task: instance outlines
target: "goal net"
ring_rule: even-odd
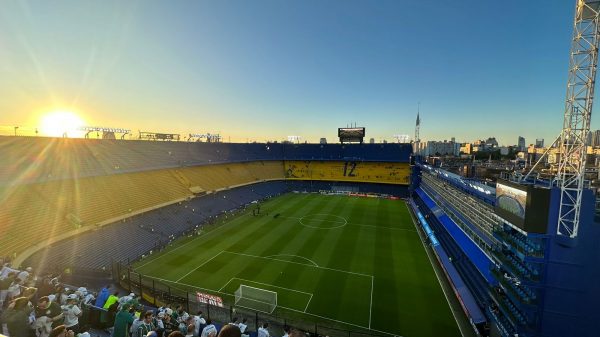
[[[235,292],[235,303],[236,305],[263,312],[268,313],[272,313],[277,305],[277,293],[272,291],[266,290],[245,285],[241,285]]]

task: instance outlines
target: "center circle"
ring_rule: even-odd
[[[340,216],[329,214],[310,214],[302,217],[297,221],[304,226],[309,228],[320,229],[331,229],[343,227],[347,225],[347,220]]]

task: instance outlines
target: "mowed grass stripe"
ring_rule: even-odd
[[[357,306],[357,301],[360,302],[360,296],[347,296],[348,283],[350,278],[330,273],[323,273],[314,292],[314,296],[310,306],[310,312],[327,317],[335,317],[348,322],[353,322],[362,326],[368,326],[368,308],[363,306]],[[320,229],[306,228],[306,232],[310,234],[308,242],[313,244],[303,246],[305,251],[298,254],[305,256],[306,253],[310,253],[311,259],[322,265],[341,270],[351,270],[346,263],[339,263],[334,256],[345,253],[340,250],[353,251],[352,247],[344,247],[347,241],[343,241],[345,235],[345,227],[332,229]],[[351,206],[352,199],[332,196],[322,196],[320,207],[311,209],[304,214],[344,214],[343,209]],[[352,278],[351,283],[355,293],[362,292],[364,285],[356,284],[356,279]],[[330,223],[324,222],[323,226],[330,226]],[[353,310],[345,310],[349,307],[353,307]],[[352,259],[348,255],[346,259]],[[365,272],[353,270],[353,272]],[[367,289],[366,294],[371,290]]]
[[[262,283],[269,291],[281,286],[282,297],[295,312],[279,310],[277,314],[294,318],[303,317],[302,311],[318,316],[304,316],[305,320],[316,321],[328,318],[353,324],[347,328],[356,330],[357,326],[368,327],[371,301],[371,274],[374,278],[371,329],[409,337],[448,336],[452,337],[460,335],[420,240],[404,202],[396,200],[303,194],[288,194],[263,203],[260,212],[270,214],[261,216],[241,215],[219,233],[204,236],[182,248],[156,260],[157,266],[140,268],[145,272],[152,270],[152,276],[175,280],[212,257],[217,256],[182,280],[182,284],[232,292],[239,284],[230,280],[236,278]],[[332,214],[364,226],[348,226],[332,229],[318,229],[302,226],[297,219],[311,214]],[[314,294],[308,306],[305,297],[283,294],[294,290]],[[313,219],[311,224],[330,226],[330,218],[325,215]],[[361,276],[318,268],[305,259],[310,259],[319,266],[368,275]],[[224,250],[248,255],[230,254]],[[272,217],[278,213],[282,215],[277,218]],[[223,295],[227,301],[232,297]],[[278,259],[274,261],[263,257]]]
[[[285,228],[281,226],[276,226],[270,221],[270,217],[264,216],[255,217],[247,216],[250,218],[245,226],[245,230],[234,231],[225,240],[222,238],[215,238],[214,242],[220,245],[221,249],[215,250],[213,246],[213,251],[237,251],[243,247],[254,247],[258,245],[263,241],[268,242],[278,239]],[[190,283],[195,284],[202,283],[217,289],[222,285],[215,284],[219,282],[212,279],[218,279],[230,274],[234,271],[241,274],[249,276],[244,278],[252,279],[252,276],[256,276],[259,271],[254,265],[249,265],[245,266],[234,263],[224,263],[220,265],[211,264],[212,267],[194,271],[184,279],[185,283]],[[288,201],[287,205],[280,209],[293,208],[298,204],[302,203],[304,198],[296,198],[298,199]],[[266,212],[263,205],[261,212]],[[200,248],[205,249],[204,245]],[[266,207],[272,207],[271,204]]]
[[[369,279],[367,284],[357,284],[354,279],[346,278],[339,280],[337,286],[334,280],[324,283],[320,290],[331,295],[334,300],[334,304],[329,307],[337,313],[338,317],[344,317],[343,320],[351,322],[362,322],[359,324],[369,327],[371,283]],[[353,261],[358,258],[361,253],[361,249],[359,239],[359,231],[346,227],[340,229],[341,234],[330,238],[331,240],[327,265],[333,266],[338,269],[347,270],[352,270]],[[357,199],[350,198],[336,209],[334,214],[343,214],[345,218],[350,216],[352,211],[357,206]],[[371,275],[371,271],[366,271]]]
[[[381,326],[388,322],[397,322],[399,329],[404,322],[399,313],[399,294],[397,288],[399,281],[396,272],[406,269],[406,266],[402,266],[395,263],[393,256],[397,253],[393,250],[392,243],[394,235],[390,229],[380,229],[374,232],[374,252],[371,257],[374,268],[374,274],[377,276],[374,281],[374,306],[372,314],[372,326]],[[381,223],[388,224],[393,220],[389,217],[388,208],[385,203],[380,203],[377,207],[377,220]]]
[[[260,220],[267,221],[264,217],[251,217],[251,211],[247,211],[236,217],[212,231],[198,238],[183,248],[177,251],[167,251],[159,256],[154,262],[146,265],[138,270],[139,272],[154,275],[162,275],[161,277],[175,280],[201,264],[199,261],[206,261],[219,252],[227,247],[228,242],[223,238],[232,238],[241,240],[250,235],[250,233],[257,230],[262,224]],[[303,198],[294,198],[290,195],[285,195],[279,198],[271,199],[265,204],[273,204],[280,208],[293,207],[295,203],[301,203]],[[213,250],[218,244],[224,248],[219,250]]]
[[[289,220],[294,229],[299,229],[301,235],[296,235],[288,242],[279,248],[282,254],[291,254],[305,257],[315,262],[322,267],[326,265],[324,257],[330,249],[326,235],[336,236],[337,234],[328,230],[316,229],[305,227],[295,220]],[[295,270],[295,266],[291,264],[284,271],[285,274],[295,274],[295,278],[290,283],[290,287],[299,288],[304,284],[314,284],[313,294],[313,298],[308,306],[307,311],[333,318],[338,317],[328,312],[319,312],[318,308],[320,307],[319,299],[324,297],[328,298],[316,287],[320,284],[324,284],[328,281],[322,279],[324,274],[319,274],[318,279],[314,279],[315,276],[310,273],[302,273]],[[330,198],[315,198],[316,204],[308,204],[294,212],[294,216],[301,217],[312,214],[324,214],[334,211],[334,207],[344,201]]]

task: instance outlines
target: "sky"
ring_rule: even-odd
[[[119,1],[16,1],[4,0],[0,7],[0,126],[37,126],[44,115],[54,111],[73,111],[89,125],[169,133],[220,133],[225,141],[253,141],[282,140],[293,134],[315,143],[322,137],[335,142],[338,128],[353,123],[366,127],[366,137],[391,141],[396,133],[413,135],[418,103],[421,116],[421,139],[470,141],[495,136],[502,145],[516,144],[520,134],[531,144],[538,137],[550,142],[559,134],[562,124],[575,0],[435,1],[431,0],[357,1],[277,0],[233,1]],[[592,129],[600,125],[593,117]]]

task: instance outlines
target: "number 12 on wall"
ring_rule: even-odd
[[[343,176],[355,177],[354,171],[357,165],[357,163],[355,162],[346,162],[344,163],[344,167]]]

